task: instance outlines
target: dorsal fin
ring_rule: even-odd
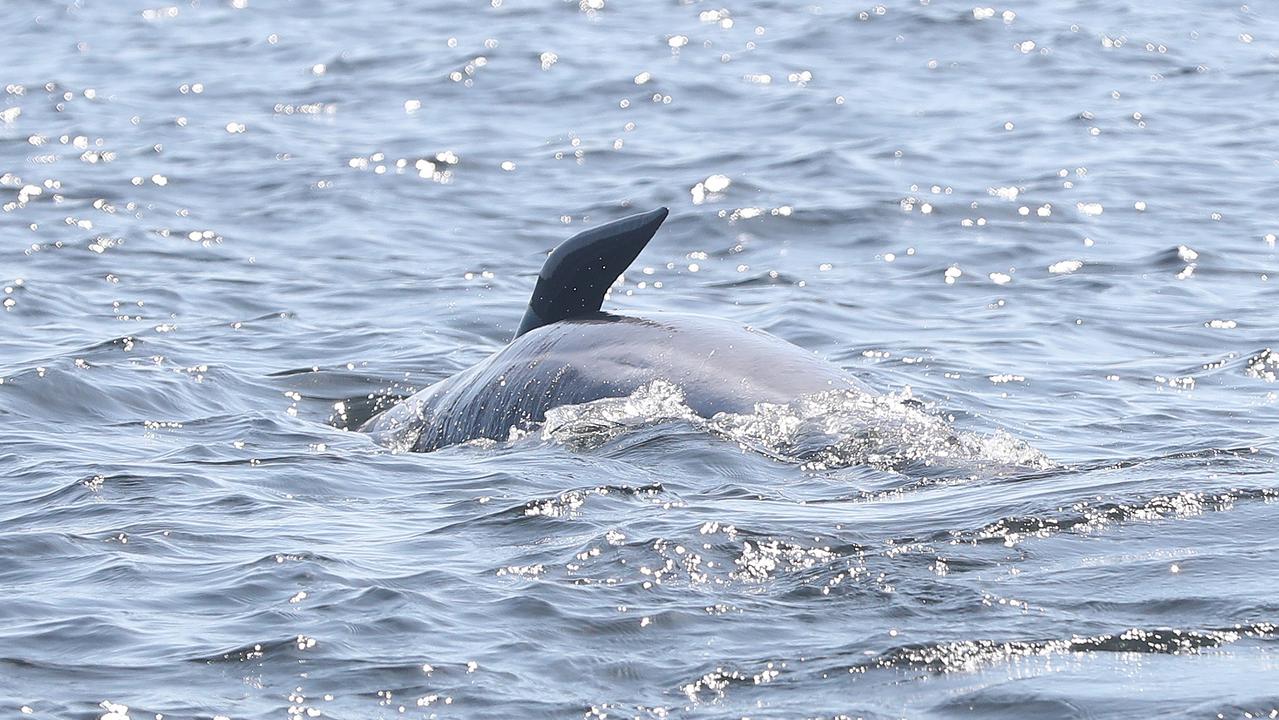
[[[653,236],[668,214],[667,208],[661,207],[648,212],[637,214],[584,231],[561,243],[550,253],[541,270],[516,338],[535,328],[573,317],[598,312],[608,289],[635,259]]]

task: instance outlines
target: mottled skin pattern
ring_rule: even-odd
[[[764,332],[719,319],[663,314],[645,318],[596,313],[532,329],[481,363],[425,389],[365,423],[361,430],[379,436],[401,438],[417,432],[411,448],[423,452],[478,438],[506,439],[511,429],[542,421],[550,408],[610,397],[624,397],[653,380],[667,380],[682,388],[689,408],[707,419],[720,412],[749,413],[757,402],[787,403],[803,395],[834,389],[866,389],[857,380],[814,354]]]

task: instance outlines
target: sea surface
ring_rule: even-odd
[[[644,0],[339,1],[335,0],[2,0],[0,103],[0,714],[7,718],[984,718],[1275,717],[1279,712],[1279,55],[1279,8],[1268,2],[1085,0],[819,2]],[[882,394],[865,413],[815,401],[716,422],[680,413],[679,387],[557,411],[555,426],[426,454],[399,452],[351,429],[388,402],[476,363],[510,340],[547,250],[580,230],[664,204],[672,216],[604,306],[617,313],[689,312],[739,321],[816,352]]]

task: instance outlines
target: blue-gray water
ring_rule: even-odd
[[[7,717],[746,717],[1273,717],[1279,710],[1279,444],[1279,291],[1279,125],[1279,21],[1269,2],[1029,0],[991,6],[945,0],[845,3],[499,0],[481,2],[3,0],[0,84],[0,711]],[[1002,447],[1023,439],[1052,462],[1020,469],[891,458],[826,468],[780,461],[688,420],[653,420],[587,443],[552,435],[428,454],[394,453],[338,426],[376,395],[423,387],[500,349],[516,326],[546,249],[581,228],[663,203],[673,216],[606,306],[616,312],[691,311],[747,322],[814,351],[895,398],[910,392],[937,420]]]

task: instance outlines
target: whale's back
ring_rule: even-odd
[[[707,419],[721,412],[750,413],[757,403],[785,404],[803,395],[833,389],[861,387],[852,377],[791,343],[728,321],[693,316],[627,317],[599,312],[610,286],[643,249],[666,218],[667,209],[658,208],[583,231],[557,246],[546,258],[520,326],[510,344],[480,364],[436,384],[366,422],[362,429],[393,445],[425,451],[480,438],[505,439],[512,430],[543,421],[548,409],[610,397],[623,397],[658,379],[678,385],[690,410]]]
[[[809,352],[769,334],[723,320],[670,314],[646,318],[597,313],[544,326],[528,332],[474,367],[434,385],[375,418],[362,429],[377,434],[395,434],[408,447],[407,435],[414,450],[425,451],[480,438],[506,439],[512,430],[543,421],[549,409],[609,397],[624,397],[654,380],[665,380],[681,388],[689,408],[707,419],[720,412],[749,413],[757,403],[787,403],[803,395],[834,389],[863,388],[854,378]]]

